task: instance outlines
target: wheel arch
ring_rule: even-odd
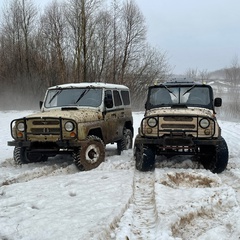
[[[124,127],[123,131],[125,129],[130,129],[132,133],[133,136],[134,134],[134,130],[132,121],[126,121]]]
[[[100,138],[103,142],[105,142],[103,137],[102,130],[101,128],[93,128],[95,129],[90,129],[88,133],[88,136],[93,135]]]

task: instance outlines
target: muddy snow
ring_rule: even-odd
[[[132,150],[124,151],[121,156],[117,155],[116,145],[109,145],[106,149],[106,160],[96,169],[86,172],[79,172],[69,157],[58,156],[47,162],[16,166],[12,157],[13,147],[7,146],[7,141],[11,140],[10,129],[10,123],[12,119],[22,117],[30,113],[30,111],[8,111],[0,113],[1,132],[0,139],[1,148],[0,165],[0,239],[23,240],[47,239],[56,240],[77,239],[96,240],[100,239],[135,240],[178,240],[182,239],[211,240],[235,240],[240,239],[240,156],[240,123],[220,121],[223,136],[228,144],[230,158],[227,169],[222,174],[214,174],[204,169],[189,158],[175,158],[168,162],[162,158],[157,160],[155,172],[143,173],[135,170]],[[136,134],[143,112],[134,113],[134,125]]]

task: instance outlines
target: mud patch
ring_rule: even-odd
[[[218,177],[205,175],[203,173],[187,172],[169,172],[165,174],[164,175],[164,179],[160,179],[159,183],[172,188],[207,188],[216,187],[220,185],[221,183],[220,179]]]

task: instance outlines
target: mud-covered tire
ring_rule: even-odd
[[[135,165],[137,170],[145,172],[146,171],[153,171],[155,168],[155,153],[154,149],[148,146],[145,146],[141,144],[135,144],[134,149],[134,156],[136,163]]]
[[[214,173],[219,173],[223,172],[226,168],[228,163],[228,156],[229,158],[228,148],[227,144],[224,138],[222,138],[220,143],[216,150],[216,161],[215,166],[211,171]]]
[[[81,148],[79,148],[81,147],[77,148],[73,151],[72,155],[73,161],[77,168],[81,171],[85,171],[85,169],[83,165],[81,163],[80,154]]]
[[[15,147],[13,153],[13,157],[16,164],[19,165],[31,163],[36,162],[40,162],[47,161],[48,157],[47,156],[40,153],[36,153],[29,151],[24,147]]]
[[[85,144],[80,148],[74,151],[73,156],[72,154],[74,162],[79,169],[79,170],[83,171],[87,171],[95,168],[99,166],[105,159],[105,146],[103,142],[100,138],[91,135],[87,137],[87,144]]]
[[[205,146],[201,147],[201,153],[205,155],[201,156],[200,160],[205,169],[207,169],[213,172],[214,173],[219,173],[223,172],[226,168],[228,163],[228,157],[229,153],[228,152],[228,148],[226,142],[224,138],[221,138],[220,144],[216,147],[212,146]]]
[[[117,142],[117,150],[119,155],[121,155],[121,152],[124,150],[132,149],[133,139],[132,131],[129,129],[124,129],[123,136],[123,138]]]

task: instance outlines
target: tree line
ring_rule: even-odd
[[[0,23],[0,109],[35,107],[38,100],[42,99],[47,88],[51,86],[65,83],[96,82],[114,83],[127,85],[131,89],[133,105],[138,106],[143,103],[148,85],[166,78],[170,71],[165,53],[149,45],[146,36],[147,31],[144,17],[134,0],[119,1],[113,0],[110,4],[100,0],[77,0],[53,1],[40,11],[31,0],[10,0],[5,2]]]

